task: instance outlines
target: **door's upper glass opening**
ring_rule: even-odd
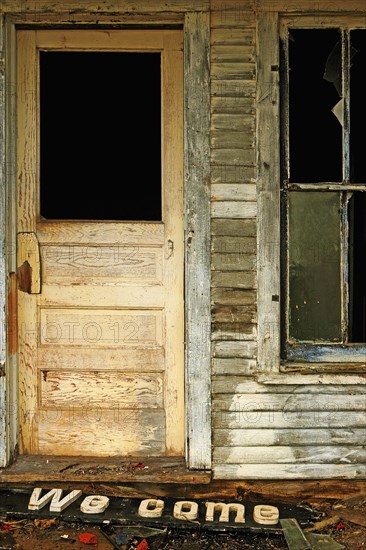
[[[161,153],[161,86],[160,53],[110,52],[72,52],[40,51],[40,216],[47,219],[160,221],[162,216]]]

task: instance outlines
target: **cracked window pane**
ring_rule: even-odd
[[[341,283],[340,252],[340,201],[339,194],[335,192],[324,193],[318,192],[291,192],[289,197],[289,338],[294,341],[311,342],[341,342]]]
[[[366,69],[366,30],[355,30],[350,32],[352,48],[358,52],[352,58],[350,73],[350,141],[351,151],[350,155],[351,167],[351,181],[355,183],[366,183],[365,143],[366,115],[365,77]]]
[[[340,32],[336,29],[291,29],[292,38],[289,42],[289,107],[290,181],[299,183],[336,182],[342,181],[342,126],[339,119],[339,105],[335,112],[331,112],[340,100],[338,89],[342,89],[339,65],[339,50]]]

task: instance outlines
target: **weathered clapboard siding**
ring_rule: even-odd
[[[213,447],[214,477],[239,479],[245,477],[298,478],[312,476],[320,478],[335,477],[355,477],[364,475],[366,467],[366,449],[363,444],[366,436],[365,379],[361,377],[348,377],[348,384],[335,384],[336,376],[324,375],[322,384],[315,384],[314,375],[307,376],[309,383],[297,384],[299,376],[293,375],[288,378],[289,384],[275,384],[259,383],[253,379],[244,379],[240,372],[229,376],[221,373],[213,379]]]
[[[211,208],[212,225],[211,256],[212,280],[212,375],[214,384],[217,377],[227,380],[232,376],[248,377],[254,374],[256,370],[256,272],[256,219],[257,212],[256,195],[255,136],[255,20],[246,3],[217,2],[212,2],[211,21]],[[216,453],[214,444],[213,450],[214,472],[218,464],[230,462]],[[219,404],[213,394],[213,422]],[[217,437],[213,423],[213,437]],[[226,452],[231,453],[229,445]]]
[[[256,369],[252,351],[245,360],[242,351],[235,347],[235,342],[245,341],[251,349],[255,348],[256,324],[255,292],[256,282],[255,272],[256,266],[256,178],[254,139],[255,131],[255,20],[249,4],[213,0],[211,4],[211,207],[212,229],[211,267],[212,271],[212,326],[213,354],[212,375],[236,372],[251,374]]]

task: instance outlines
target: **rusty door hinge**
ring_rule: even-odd
[[[22,233],[18,233],[17,262],[17,269],[18,289],[29,294],[39,294],[41,291],[41,270],[39,246],[38,240],[36,234],[33,232],[24,232]]]

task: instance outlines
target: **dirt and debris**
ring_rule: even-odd
[[[266,533],[244,532],[216,532],[204,530],[183,531],[174,529],[152,529],[150,533],[144,525],[140,530],[137,526],[129,527],[110,525],[91,526],[80,523],[70,523],[57,520],[47,524],[29,519],[10,521],[0,518],[0,550],[33,550],[38,547],[44,550],[63,550],[69,546],[74,550],[81,550],[89,547],[104,550],[116,548],[128,550],[237,550],[253,549],[258,550],[289,550],[284,536]],[[319,514],[320,520],[304,530],[304,534],[313,533],[327,535],[347,550],[366,550],[366,494],[348,499],[335,501],[321,500],[306,503]]]

